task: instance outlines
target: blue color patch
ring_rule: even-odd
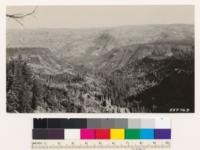
[[[154,139],[154,129],[141,129],[140,132],[140,139]]]

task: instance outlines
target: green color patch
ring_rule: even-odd
[[[140,129],[125,129],[125,139],[140,139]]]

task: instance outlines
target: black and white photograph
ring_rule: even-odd
[[[195,112],[194,85],[194,70],[195,46],[194,5],[156,5],[100,6],[96,5],[88,6],[38,6],[7,6],[6,11],[6,109],[8,113],[191,113]]]

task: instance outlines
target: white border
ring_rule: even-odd
[[[32,120],[33,117],[57,117],[70,118],[75,117],[84,118],[88,117],[89,118],[95,117],[96,118],[120,118],[125,117],[129,118],[136,117],[172,117],[172,132],[174,140],[172,149],[179,150],[198,149],[198,143],[200,138],[200,134],[197,134],[200,123],[200,107],[199,103],[200,95],[200,84],[199,86],[200,69],[199,64],[200,66],[200,41],[199,37],[200,31],[200,0],[0,0],[0,67],[1,71],[0,78],[0,140],[1,144],[0,148],[3,148],[9,150],[13,149],[16,150],[26,150],[30,149],[31,136]],[[59,114],[10,114],[6,113],[6,88],[5,90],[6,84],[6,68],[5,61],[6,63],[5,42],[6,27],[5,16],[5,9],[7,5],[150,5],[175,5],[179,4],[182,5],[186,5],[190,4],[195,5],[195,78],[195,101],[195,113],[189,114],[145,114],[141,113],[133,114],[77,114],[73,113],[63,114],[57,113]],[[11,136],[7,134],[13,134]],[[7,131],[10,130],[10,132]]]

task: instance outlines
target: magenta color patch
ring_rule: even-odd
[[[95,130],[93,129],[81,129],[81,139],[95,139]]]

